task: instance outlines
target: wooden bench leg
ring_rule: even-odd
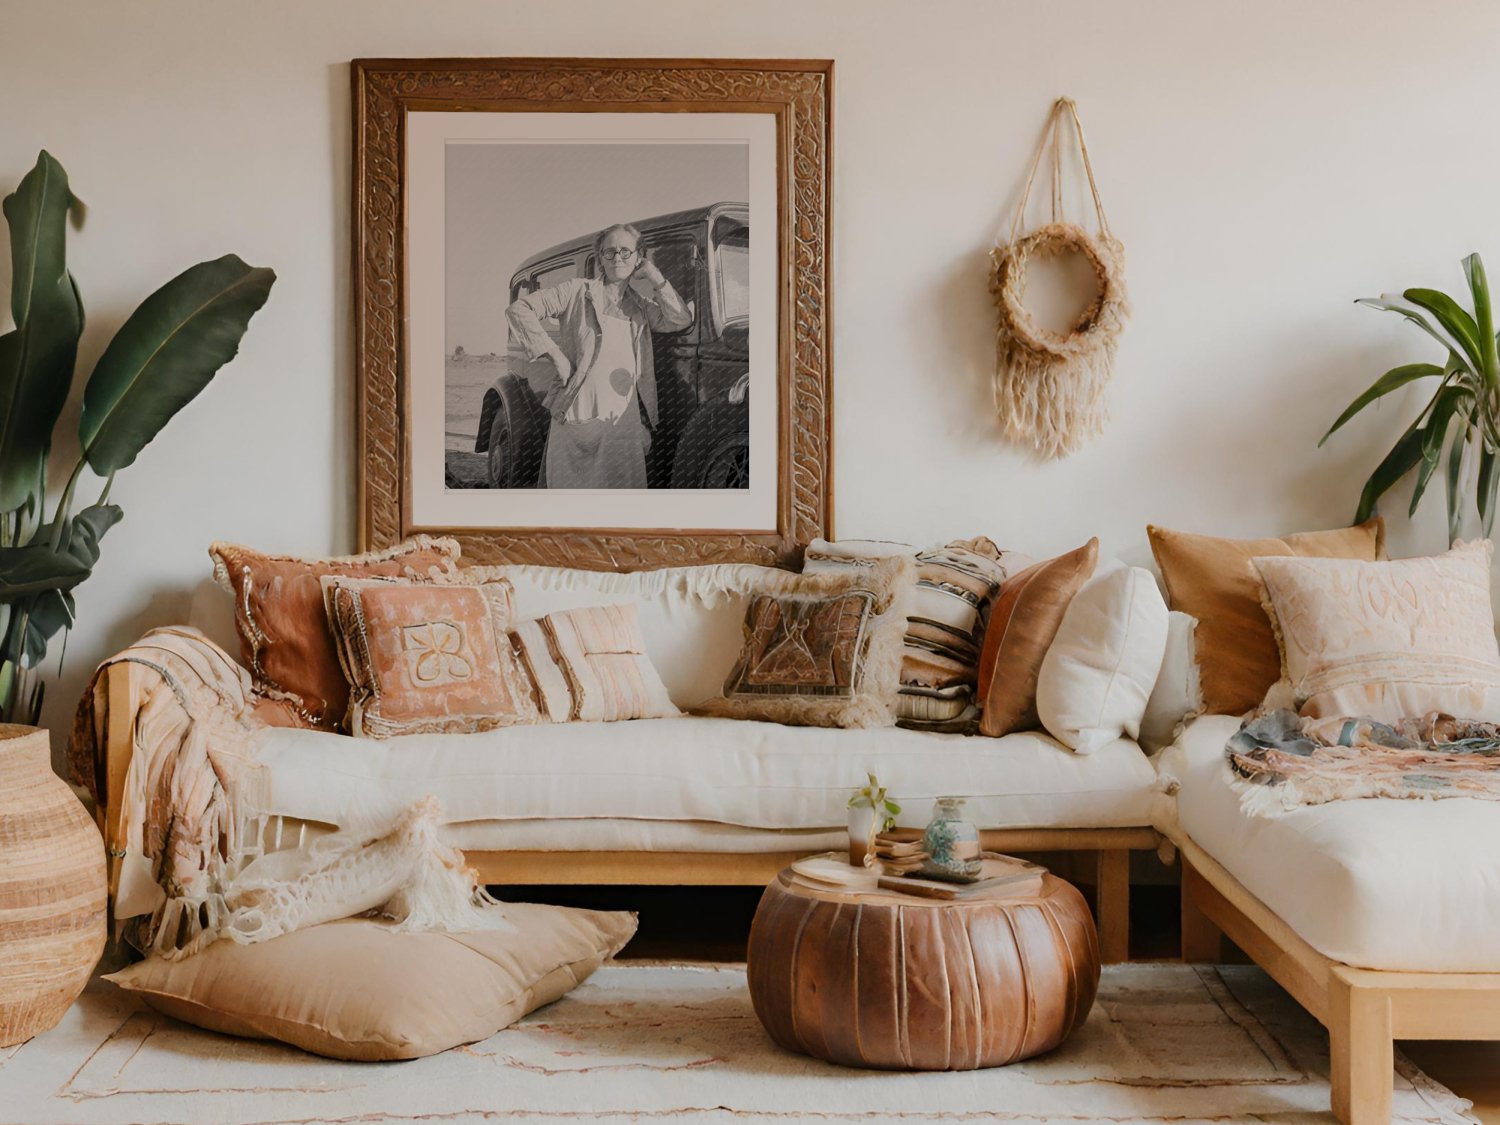
[[[1187,963],[1219,963],[1222,959],[1223,934],[1201,909],[1195,891],[1201,878],[1183,856],[1181,860],[1181,903],[1180,914],[1181,960]]]
[[[1328,1027],[1330,1036],[1332,1111],[1343,1125],[1389,1125],[1392,1099],[1393,1045],[1390,1000],[1383,992],[1353,986],[1336,968],[1329,979]]]
[[[1105,964],[1121,963],[1128,960],[1130,885],[1130,852],[1125,849],[1100,850],[1097,854],[1096,885],[1098,924],[1101,962]]]

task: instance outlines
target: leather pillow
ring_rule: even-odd
[[[1035,699],[1040,668],[1072,599],[1095,571],[1099,541],[1094,537],[1084,546],[1056,558],[1033,565],[1006,581],[996,599],[985,635],[978,676],[978,692],[981,702],[980,733],[994,737],[1040,726]]]
[[[1148,525],[1147,532],[1167,593],[1169,608],[1198,618],[1195,641],[1204,710],[1215,714],[1238,715],[1257,707],[1281,674],[1280,659],[1270,622],[1261,604],[1262,588],[1251,559],[1265,555],[1372,560],[1384,558],[1384,523],[1379,516],[1355,527],[1326,531],[1299,533],[1277,538],[1235,540],[1185,533]]]
[[[341,726],[348,706],[348,688],[326,615],[320,581],[323,576],[424,578],[453,572],[460,545],[454,540],[418,536],[385,551],[322,559],[266,554],[247,547],[215,542],[210,548],[216,582],[232,595],[243,663],[250,669],[258,693],[285,703],[286,718],[317,729],[334,730]]]
[[[212,1031],[249,1038],[280,1040],[315,1054],[344,1060],[375,1061],[418,1058],[488,1038],[533,1010],[566,994],[626,944],[636,929],[636,915],[514,902],[503,907],[516,932],[393,932],[392,923],[360,917],[318,925],[257,944],[241,945],[225,938],[179,962],[152,958],[106,977],[163,1014]]]

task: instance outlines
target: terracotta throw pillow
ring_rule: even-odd
[[[1303,715],[1315,718],[1368,717],[1388,724],[1437,712],[1468,720],[1500,722],[1500,653],[1494,631],[1490,586],[1492,545],[1487,540],[1458,545],[1442,556],[1373,562],[1282,557],[1258,558],[1254,564],[1265,583],[1266,603],[1284,654],[1285,678],[1268,702],[1298,706]]]
[[[490,1037],[534,1009],[565,995],[626,944],[636,930],[635,914],[508,902],[503,909],[516,932],[391,932],[392,923],[370,919],[351,919],[318,925],[257,944],[221,940],[179,962],[152,957],[105,978],[140,996],[155,1010],[198,1027],[247,1038],[280,1040],[319,1055],[345,1060],[376,1061],[419,1058]]]
[[[1096,537],[1083,546],[1062,556],[1036,564],[1006,581],[993,608],[985,636],[978,677],[981,710],[979,728],[982,734],[995,737],[1040,726],[1035,700],[1040,668],[1073,598],[1093,574],[1097,561],[1098,541]]]
[[[1261,604],[1261,584],[1251,560],[1262,556],[1320,557],[1373,561],[1384,558],[1384,523],[1379,516],[1353,528],[1301,533],[1275,538],[1236,540],[1184,533],[1148,525],[1147,532],[1166,589],[1169,608],[1195,616],[1199,623],[1195,636],[1204,711],[1215,714],[1240,715],[1259,706],[1268,689],[1281,676],[1280,660],[1270,623]]]
[[[796,725],[840,727],[876,727],[894,724],[909,600],[915,577],[915,562],[909,555],[875,560],[869,566],[806,575],[777,584],[776,591],[753,595],[745,613],[743,650],[724,687],[724,697],[704,705],[707,714]]]
[[[515,627],[511,640],[532,683],[543,717],[553,722],[605,722],[680,715],[645,651],[635,604],[626,603],[554,613]]]
[[[210,548],[216,582],[233,596],[242,659],[251,672],[257,692],[289,705],[285,713],[316,729],[338,729],[347,711],[348,689],[324,609],[320,578],[330,575],[354,577],[390,576],[422,579],[452,572],[460,550],[457,541],[420,536],[384,551],[325,559],[312,559],[262,553],[243,546],[215,542]]]
[[[348,729],[356,736],[383,738],[415,733],[470,733],[540,721],[530,682],[516,660],[508,633],[512,611],[512,586],[504,580],[473,584],[408,582],[392,579],[354,579],[332,576],[321,579],[326,611],[350,691]]]

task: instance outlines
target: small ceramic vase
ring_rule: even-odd
[[[937,798],[934,814],[924,833],[923,842],[928,858],[922,869],[922,874],[935,878],[964,882],[972,881],[978,878],[982,865],[981,847],[977,828],[965,818],[965,799],[954,797]]]
[[[849,861],[852,866],[863,867],[866,856],[870,849],[875,830],[876,811],[873,807],[855,806],[848,808]]]

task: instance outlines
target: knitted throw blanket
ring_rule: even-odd
[[[1436,799],[1458,796],[1500,801],[1500,726],[1434,713],[1388,725],[1366,718],[1305,719],[1290,710],[1277,710],[1248,720],[1228,742],[1225,753],[1234,786],[1240,791],[1242,808],[1254,815],[1275,816],[1297,808],[1334,801],[1376,797]]]
[[[282,849],[280,820],[262,814],[264,772],[255,759],[255,735],[262,727],[248,673],[196,629],[176,627],[154,630],[98,668],[78,707],[68,750],[69,779],[88,790],[102,807],[108,791],[105,733],[110,719],[105,669],[127,661],[147,669],[132,719],[132,748],[119,799],[118,827],[105,839],[114,872],[113,909],[117,932],[138,949],[170,959],[185,957],[224,936],[243,944],[261,941],[310,925],[372,911],[397,919],[400,929],[466,930],[508,928],[497,902],[487,895],[458,852],[438,839],[441,810],[435,798],[418,802],[390,823],[341,825],[332,833]]]

